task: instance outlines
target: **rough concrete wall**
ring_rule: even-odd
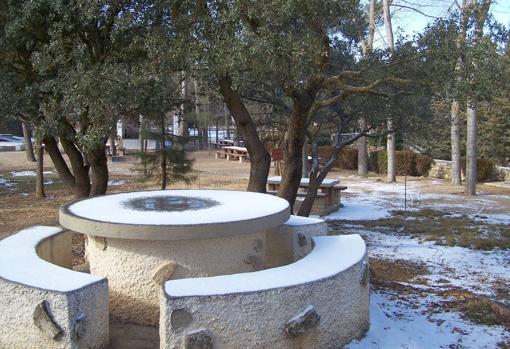
[[[313,247],[311,238],[315,236],[322,236],[327,235],[327,225],[325,221],[312,218],[291,216],[288,222],[279,227],[267,231],[266,236],[266,267],[274,267],[292,263],[302,258],[311,252]]]
[[[363,259],[348,269],[330,278],[287,288],[281,288],[249,293],[197,297],[167,298],[162,291],[161,304],[160,332],[161,348],[175,349],[180,348],[192,348],[190,338],[210,344],[202,348],[236,349],[241,348],[270,348],[274,349],[285,348],[340,348],[354,338],[359,336],[368,329],[368,317],[369,295],[367,259],[366,253]],[[301,328],[302,334],[290,337],[284,330],[287,322],[311,305],[320,318],[317,325],[306,326],[306,320]],[[209,336],[209,342],[202,339]],[[200,333],[202,338],[195,336]]]
[[[40,243],[37,249],[37,255],[44,260],[54,264],[68,269],[72,269],[72,232],[67,231],[46,239]]]
[[[175,269],[166,275],[163,280],[222,275],[259,270],[265,265],[265,231],[257,233],[240,235],[224,238],[193,240],[156,241],[152,240],[138,240],[89,237],[87,247],[87,255],[90,265],[91,274],[107,276],[110,290],[110,313],[112,317],[122,321],[128,321],[144,325],[157,325],[159,318],[159,294],[161,285],[152,278],[159,268],[168,263],[175,263]]]
[[[71,320],[72,336],[72,340],[70,343],[70,348],[80,349],[85,348],[105,348],[109,341],[109,337],[108,284],[106,278],[104,281],[83,289],[68,294],[69,310],[69,319]]]
[[[73,283],[67,280],[70,291],[59,291],[38,288],[23,284],[23,270],[15,260],[11,262],[18,265],[19,273],[18,283],[0,277],[0,348],[103,348],[107,346],[109,340],[108,333],[109,320],[108,313],[108,287],[106,278],[99,281],[91,276],[91,282],[82,288],[83,283],[73,288]],[[58,232],[45,239],[37,246],[37,250],[27,251],[31,253],[37,253],[42,259],[35,259],[35,263],[56,262],[60,265],[68,265],[70,261],[71,243],[71,234],[63,233]],[[26,253],[25,248],[35,249],[35,245],[20,246],[20,254]],[[63,270],[55,265],[55,274]],[[52,271],[53,266],[44,270]],[[52,287],[50,282],[47,287]],[[69,251],[64,250],[69,247]]]
[[[107,285],[106,280],[84,289],[75,291],[71,293],[62,293],[38,289],[0,279],[0,348],[104,348],[108,342],[108,332]],[[63,332],[54,339],[48,338],[45,333],[36,326],[33,317],[35,307],[44,301],[50,320]],[[80,319],[79,314],[84,314],[85,322],[76,327],[76,320]],[[77,334],[76,329],[82,334],[81,339]]]

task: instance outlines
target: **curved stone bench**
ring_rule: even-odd
[[[247,348],[339,348],[368,329],[368,313],[369,297],[367,256],[365,243],[359,235],[313,237],[315,247],[309,255],[290,265],[254,272],[204,278],[186,279],[167,281],[162,291],[161,302],[160,332],[161,348],[220,348],[224,349]]]
[[[298,260],[309,254],[312,249],[312,237],[327,235],[327,223],[321,219],[306,217],[292,215],[289,220],[277,228],[266,231],[266,260],[265,265],[268,267],[274,267],[289,264]]]
[[[0,348],[104,348],[108,343],[108,286],[105,278],[77,272],[62,267],[71,265],[71,234],[57,227],[37,226],[20,231],[14,235],[0,241]]]

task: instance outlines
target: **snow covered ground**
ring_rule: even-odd
[[[352,341],[346,348],[351,349],[379,349],[383,348],[400,349],[467,348],[495,348],[507,339],[509,335],[502,326],[486,326],[473,324],[461,318],[458,312],[442,312],[428,315],[427,308],[428,303],[438,300],[433,296],[424,298],[403,300],[389,293],[381,292],[372,292],[370,310],[370,328],[364,339]]]
[[[330,221],[347,220],[340,227],[341,233],[360,233],[367,242],[370,258],[388,261],[407,261],[425,265],[427,272],[416,282],[399,283],[402,287],[412,289],[423,289],[424,293],[411,291],[400,294],[395,290],[374,290],[371,295],[370,316],[370,329],[364,338],[351,342],[347,348],[497,348],[500,344],[510,345],[510,331],[501,326],[491,326],[476,324],[462,317],[461,313],[447,309],[430,312],[430,304],[447,301],[447,296],[441,296],[441,291],[455,289],[468,291],[478,295],[483,295],[505,303],[505,299],[498,299],[494,286],[496,282],[508,286],[506,299],[510,299],[510,250],[481,251],[460,247],[439,246],[429,241],[422,241],[400,232],[381,232],[357,225],[356,221],[375,220],[391,216],[391,211],[404,209],[404,192],[407,197],[407,208],[411,210],[430,208],[455,214],[464,214],[489,224],[496,223],[510,224],[510,215],[501,210],[501,200],[510,200],[510,196],[484,193],[474,198],[467,199],[456,193],[429,190],[431,186],[440,186],[445,183],[438,180],[428,181],[427,186],[420,182],[410,182],[405,189],[403,183],[389,184],[371,179],[352,178],[342,182],[349,187],[341,201],[345,207],[325,218]]]

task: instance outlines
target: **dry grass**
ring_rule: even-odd
[[[388,260],[372,258],[369,262],[370,272],[370,284],[377,289],[387,289],[387,288],[403,290],[406,287],[401,287],[403,283],[424,283],[419,277],[428,274],[428,270],[425,264],[402,260]]]
[[[480,221],[476,221],[466,216],[453,215],[443,212],[430,209],[423,209],[418,211],[393,211],[393,216],[389,218],[371,221],[357,221],[356,224],[360,224],[368,228],[381,231],[395,231],[416,236],[428,241],[435,241],[438,245],[458,246],[475,249],[484,250],[491,250],[495,248],[505,249],[510,248],[510,226],[503,224],[487,224]]]

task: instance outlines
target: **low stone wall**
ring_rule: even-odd
[[[109,338],[108,323],[108,290],[107,279],[66,269],[51,263],[54,259],[59,265],[70,265],[71,261],[65,258],[72,256],[67,251],[62,253],[66,248],[70,248],[71,234],[55,227],[46,227],[40,226],[27,229],[0,241],[0,348],[103,348],[107,346]]]
[[[327,235],[327,225],[325,221],[321,219],[296,216],[293,215],[286,223],[277,228],[271,229],[266,232],[266,267],[274,267],[289,264],[298,260],[304,257],[310,253],[312,249],[312,237],[317,236],[322,236]]]
[[[451,161],[434,159],[430,170],[429,171],[428,176],[434,178],[451,180],[452,174]],[[495,166],[494,172],[492,176],[494,181],[510,181],[510,167],[503,167]],[[464,175],[461,176],[464,178]]]
[[[339,348],[367,330],[369,297],[368,274],[368,261],[365,244],[360,235],[344,235],[346,236],[314,237],[315,247],[309,255],[290,265],[256,272],[195,279],[173,280],[166,282],[161,294],[160,338],[162,348],[182,349],[201,348],[219,348],[226,349],[249,348]]]

